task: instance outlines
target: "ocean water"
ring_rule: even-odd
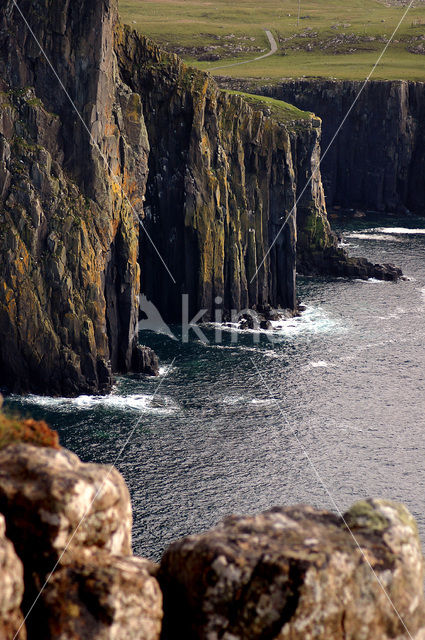
[[[116,464],[129,485],[134,511],[134,552],[157,560],[171,540],[212,527],[228,513],[253,513],[270,507],[303,502],[342,512],[357,500],[369,496],[389,498],[404,502],[415,516],[425,544],[425,219],[370,218],[345,224],[342,242],[353,255],[362,255],[377,262],[395,262],[409,279],[396,283],[324,278],[299,278],[299,296],[307,308],[300,319],[289,320],[272,334],[263,332],[257,345],[251,333],[238,332],[236,345],[233,331],[224,330],[221,344],[214,344],[215,327],[203,329],[210,342],[204,345],[194,335],[188,345],[148,331],[140,339],[157,351],[162,361],[161,378],[153,379],[136,376],[119,377],[112,395],[105,397],[82,396],[74,399],[9,396],[7,405],[48,421],[60,434],[61,443],[87,461]],[[280,340],[272,344],[270,335]]]

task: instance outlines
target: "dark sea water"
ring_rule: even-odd
[[[252,333],[238,333],[238,344],[231,344],[231,331],[223,332],[223,344],[214,344],[214,327],[204,331],[212,343],[204,345],[194,337],[188,345],[147,331],[140,339],[154,348],[162,360],[162,379],[150,379],[133,376],[120,378],[112,395],[104,398],[82,397],[72,400],[35,397],[10,397],[7,404],[46,420],[59,431],[62,444],[76,452],[85,461],[112,463],[133,429],[135,429],[117,465],[129,485],[134,509],[134,552],[157,560],[166,546],[176,538],[212,527],[226,514],[256,512],[273,506],[305,502],[324,508],[344,510],[357,500],[371,495],[403,501],[416,517],[425,543],[425,218],[359,220],[345,226],[344,241],[351,253],[381,262],[395,262],[410,279],[397,283],[350,281],[343,279],[299,278],[299,294],[307,310],[300,319],[289,320],[280,332],[281,343],[273,345],[263,333],[260,344],[254,344]],[[174,364],[166,376],[164,372],[175,357]]]

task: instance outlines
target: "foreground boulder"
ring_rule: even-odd
[[[114,468],[103,465],[82,463],[76,455],[65,449],[58,450],[26,444],[14,444],[0,451],[0,511],[5,515],[7,526],[7,535],[13,542],[18,553],[25,563],[41,565],[56,560],[64,549],[72,533],[76,531],[69,548],[74,549],[90,547],[104,549],[114,554],[131,555],[131,531],[132,517],[129,493],[121,474]]]
[[[155,566],[148,561],[132,556],[131,543],[132,514],[128,490],[120,473],[111,466],[82,463],[76,455],[64,449],[16,442],[0,450],[0,510],[5,516],[8,537],[12,540],[24,566],[24,580],[21,561],[14,555],[12,543],[5,541],[8,554],[0,580],[0,640],[11,640],[15,635],[1,635],[2,628],[15,628],[22,617],[19,610],[25,585],[22,607],[24,612],[30,612],[26,623],[29,640],[127,640],[159,640],[162,615],[162,596],[159,585],[154,576]],[[2,542],[0,534],[0,568],[2,557]],[[40,592],[36,607],[31,607]]]
[[[54,640],[84,640],[88,637],[92,640],[158,640],[161,631],[162,609],[162,596],[158,581],[150,574],[155,571],[155,566],[147,560],[134,557],[117,557],[102,551],[92,552],[86,551],[78,554],[66,554],[42,594],[43,606],[50,614],[45,619],[46,623],[43,638]]]
[[[330,513],[303,506],[280,508],[252,517],[229,517],[214,530],[201,535],[188,537],[171,545],[162,560],[159,579],[164,593],[164,634],[167,639],[228,640],[383,640],[409,637],[407,630],[415,640],[425,638],[425,633],[416,633],[424,625],[423,562],[420,543],[414,520],[404,506],[387,501],[370,500],[357,503],[345,516],[353,536],[340,518]]]
[[[0,628],[0,636],[1,640],[11,640],[15,637],[20,640],[25,640],[26,637],[25,626],[21,627],[23,620],[23,616],[20,607],[24,590],[23,573],[23,567],[21,562],[17,556],[11,542],[5,538],[5,522],[3,516],[0,514]]]

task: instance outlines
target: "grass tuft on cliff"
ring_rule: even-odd
[[[285,123],[290,123],[297,121],[310,122],[313,116],[313,114],[309,112],[303,111],[290,104],[280,100],[272,98],[243,92],[234,90],[225,90],[226,93],[240,96],[254,109],[261,110],[266,115]]]
[[[22,442],[38,446],[59,449],[59,440],[57,432],[50,429],[46,422],[42,421],[37,421],[31,418],[22,418],[6,414],[2,412],[0,414],[0,450],[10,445]]]

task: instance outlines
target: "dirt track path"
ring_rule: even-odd
[[[237,66],[254,62],[268,57],[276,53],[278,47],[275,39],[273,35],[270,30],[265,30],[265,32],[270,44],[270,51],[264,54],[253,59],[221,66],[210,68],[204,70],[209,72],[211,71]]]

